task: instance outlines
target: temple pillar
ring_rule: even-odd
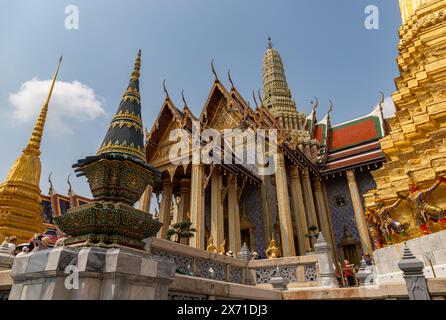
[[[141,198],[139,201],[139,210],[149,213],[150,213],[151,198],[152,198],[153,187],[150,185],[149,184],[141,197]]]
[[[211,181],[211,233],[213,237],[215,245],[218,249],[224,240],[224,216],[222,194],[222,176],[219,170],[215,169],[212,174]]]
[[[197,230],[194,234],[194,236],[190,238],[189,245],[193,247],[201,249],[205,249],[205,218],[204,195],[203,181],[204,177],[204,166],[201,164],[192,164],[191,183],[190,208],[190,213],[191,217],[192,227]]]
[[[335,249],[334,237],[333,236],[331,219],[326,196],[325,197],[324,186],[322,182],[316,176],[313,180],[313,184],[315,199],[319,216],[320,226],[320,230],[326,237],[333,249],[333,254],[335,253],[334,249]]]
[[[260,188],[261,188],[262,204],[263,213],[264,231],[264,235],[265,241],[269,242],[271,240],[270,238],[272,230],[271,222],[272,224],[271,217],[272,215],[271,210],[271,206],[269,198],[269,194],[267,184],[269,185],[271,182],[271,177],[266,175],[262,176],[261,175],[262,182]]]
[[[301,185],[299,166],[292,166],[290,174],[291,180],[291,190],[292,202],[295,220],[297,228],[296,229],[298,240],[299,251],[299,255],[304,255],[310,248],[309,243],[309,239],[305,236],[308,232],[308,228],[306,218],[305,208]]]
[[[180,197],[178,205],[178,211],[177,218],[175,222],[181,222],[185,220],[187,218],[188,212],[190,208],[190,192],[191,180],[187,178],[182,178],[181,181],[179,193]]]
[[[284,156],[282,152],[278,151],[274,156],[275,170],[275,174],[277,193],[277,199],[278,213],[280,225],[280,229],[282,250],[282,254],[284,257],[291,256],[295,256],[295,249],[293,232],[291,214],[287,181],[287,177],[286,173]]]
[[[356,220],[358,231],[360,238],[362,248],[364,254],[368,253],[372,255],[373,247],[370,239],[362,203],[357,184],[354,172],[353,170],[346,171],[348,183]]]
[[[172,199],[172,184],[169,176],[163,179],[163,187],[161,204],[160,208],[160,212],[159,221],[163,224],[158,234],[158,238],[166,239],[167,233],[168,228],[169,230],[170,222],[170,215]]]
[[[302,179],[305,197],[305,201],[307,210],[308,225],[311,226],[311,225],[315,226],[319,228],[319,226],[317,218],[316,208],[315,207],[310,176],[308,168],[304,168],[303,174],[302,175]]]
[[[237,194],[237,188],[238,190],[237,181],[237,177],[233,175],[230,175],[228,181],[228,215],[229,237],[229,248],[236,256],[241,246],[241,242],[240,219],[239,206]]]

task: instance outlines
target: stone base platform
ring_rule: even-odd
[[[416,258],[424,262],[424,274],[427,279],[437,278],[446,278],[446,230],[406,241],[408,246]],[[405,283],[402,276],[402,272],[398,267],[398,263],[401,258],[403,250],[403,243],[392,245],[374,251],[373,255],[376,267],[376,283],[381,284]]]
[[[16,257],[11,272],[13,283],[9,297],[10,300],[109,300],[113,299],[140,300],[168,299],[168,286],[173,281],[175,274],[175,264],[161,258],[142,252],[120,248],[101,248],[97,247],[79,248],[62,247],[49,250],[44,250],[27,255]]]

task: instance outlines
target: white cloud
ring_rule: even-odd
[[[68,82],[58,81],[57,80],[50,103],[46,128],[51,135],[68,135],[73,134],[73,120],[79,122],[91,121],[101,116],[106,114],[103,105],[103,99],[99,97],[95,94],[94,90],[78,81]],[[12,119],[22,123],[35,121],[46,98],[51,84],[51,80],[41,80],[34,78],[23,83],[18,91],[9,95],[9,101],[13,108]]]
[[[385,118],[387,118],[392,117],[395,113],[395,107],[391,96],[384,98],[383,109],[383,113]]]

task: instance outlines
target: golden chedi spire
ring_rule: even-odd
[[[404,202],[390,213],[391,219],[409,224],[406,237],[413,238],[429,232],[434,232],[444,227],[439,223],[428,221],[427,226],[420,223],[424,211],[437,211],[446,210],[446,187],[443,183],[430,191],[429,210],[424,209],[428,202],[419,197],[419,206],[412,210],[410,206],[411,185],[415,185],[422,190],[428,190],[439,181],[443,181],[446,174],[446,68],[444,62],[446,58],[446,0],[399,0],[403,23],[399,31],[399,38],[397,63],[400,74],[395,80],[396,90],[392,95],[396,110],[395,115],[386,120],[389,133],[380,140],[381,148],[388,161],[380,168],[372,172],[377,188],[366,193],[365,204],[368,210],[377,212],[380,202],[389,205],[402,198]],[[406,235],[392,235],[392,244],[405,240]]]
[[[402,21],[404,23],[406,23],[411,16],[416,13],[416,12],[421,6],[426,5],[430,2],[437,1],[439,0],[399,0],[399,3]]]
[[[303,122],[304,116],[298,113],[296,109],[296,104],[292,98],[291,93],[286,80],[284,68],[281,57],[277,50],[273,46],[270,38],[268,38],[268,46],[265,52],[263,62],[263,102],[272,114],[284,128],[291,130],[301,129]]]
[[[57,77],[62,58],[61,56],[53,77],[49,92],[36,122],[30,139],[27,145],[11,167],[4,183],[0,184],[0,238],[7,236],[16,235],[21,242],[26,241],[36,233],[40,233],[44,231],[41,202],[40,177],[41,173],[40,150],[41,141],[48,111],[48,107]]]

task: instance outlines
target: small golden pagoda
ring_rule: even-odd
[[[381,141],[381,147],[388,161],[379,169],[372,173],[377,185],[376,189],[370,190],[364,198],[368,216],[375,215],[376,219],[370,219],[369,229],[374,231],[377,240],[377,229],[384,233],[384,245],[394,243],[444,229],[446,220],[446,187],[444,178],[446,171],[446,0],[399,0],[403,24],[399,32],[399,54],[397,61],[401,75],[395,79],[397,90],[392,96],[396,110],[395,116],[388,120],[388,133]]]
[[[40,147],[49,104],[57,77],[62,58],[61,56],[55,72],[48,95],[37,120],[31,137],[27,145],[12,166],[6,178],[5,182],[0,185],[0,240],[7,236],[17,236],[19,243],[27,241],[36,233],[42,233],[45,229],[43,222],[41,202],[40,178],[41,174]]]

